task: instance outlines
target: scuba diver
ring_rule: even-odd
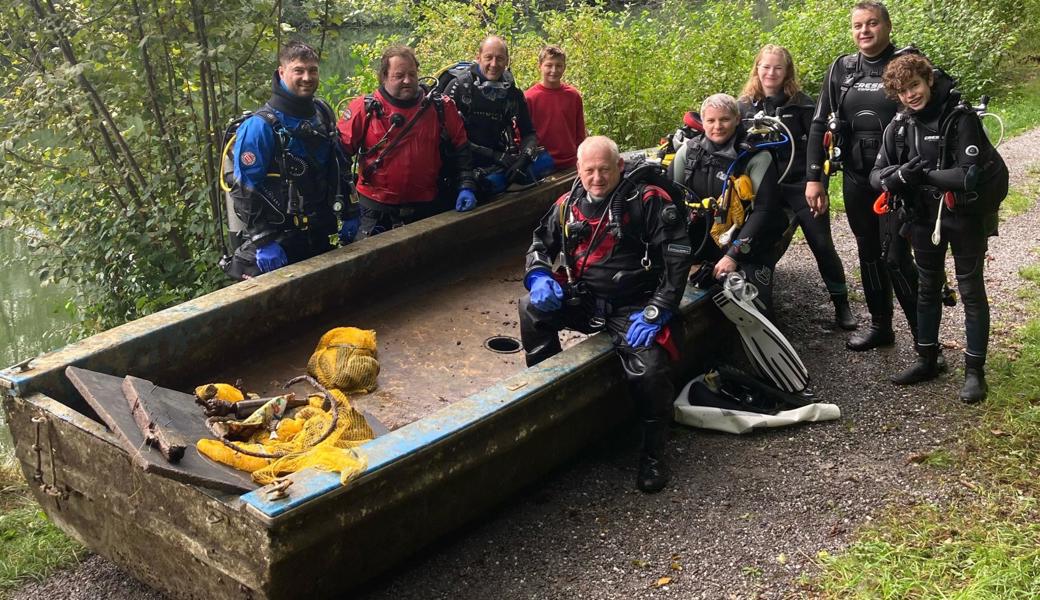
[[[570,192],[561,196],[541,220],[527,254],[524,284],[530,293],[518,302],[521,336],[528,367],[535,365],[562,351],[558,332],[565,328],[589,334],[606,330],[620,359],[623,371],[642,423],[643,443],[636,484],[644,493],[662,490],[669,480],[665,451],[675,392],[671,377],[670,359],[677,359],[682,318],[676,318],[688,277],[692,254],[688,236],[685,206],[673,202],[667,191],[651,182],[658,181],[670,186],[659,167],[648,163],[625,164],[614,141],[602,136],[587,137],[577,149],[577,178]],[[562,261],[561,269],[554,272],[555,261]]]
[[[842,188],[846,213],[856,240],[865,299],[871,318],[870,327],[853,335],[846,343],[848,350],[863,351],[894,344],[892,294],[893,290],[916,340],[917,277],[908,242],[898,235],[883,235],[882,231],[896,226],[888,215],[880,219],[872,210],[875,194],[868,181],[881,143],[882,133],[896,113],[897,102],[885,95],[882,83],[883,70],[898,53],[890,42],[891,20],[887,9],[881,2],[863,1],[855,4],[851,14],[852,36],[859,50],[856,54],[840,56],[829,68],[812,122],[807,145],[806,202],[816,214],[824,214],[828,204],[826,177],[840,170],[844,172]]]
[[[475,208],[476,199],[470,152],[463,123],[451,100],[419,83],[418,62],[413,50],[405,46],[393,45],[384,50],[377,72],[379,87],[375,93],[353,99],[338,123],[340,139],[347,156],[357,156],[357,189],[360,208],[359,239],[363,239],[445,210],[439,201],[442,166],[448,162],[447,201],[454,200],[455,211],[464,212]]]
[[[982,126],[979,112],[962,100],[953,80],[922,56],[911,54],[892,59],[884,71],[884,90],[905,107],[885,129],[882,148],[869,178],[874,187],[885,194],[877,201],[877,210],[895,212],[900,220],[908,223],[919,276],[919,294],[917,306],[918,332],[915,349],[919,357],[911,367],[891,378],[896,385],[908,385],[936,378],[940,374],[938,336],[942,310],[942,289],[946,279],[944,270],[947,247],[952,248],[958,288],[964,306],[966,339],[964,384],[959,398],[968,404],[983,401],[987,394],[984,370],[989,335],[990,313],[983,274],[989,237],[997,234],[998,208],[1008,191],[1009,172],[1002,158],[990,142]]]
[[[489,36],[480,44],[475,63],[460,63],[442,73],[438,86],[445,96],[453,100],[464,121],[479,187],[482,197],[489,197],[502,192],[512,183],[533,183],[553,170],[553,161],[548,152],[540,148],[524,94],[517,85],[509,68],[509,56],[508,49],[503,39],[497,36]]]
[[[773,271],[780,256],[783,234],[789,224],[781,204],[777,170],[770,152],[760,150],[781,142],[755,143],[741,122],[736,99],[726,94],[714,94],[703,101],[700,112],[703,130],[682,143],[669,166],[669,175],[672,180],[689,188],[699,201],[713,203],[715,207],[715,223],[710,230],[713,243],[705,244],[702,257],[706,262],[700,273],[721,280],[729,273],[739,270],[758,288],[758,299],[767,313],[772,308]]]
[[[233,279],[246,279],[331,250],[330,236],[337,232],[337,211],[343,220],[340,236],[341,244],[351,243],[357,227],[357,217],[342,199],[344,161],[337,142],[333,112],[325,102],[313,96],[318,86],[318,55],[314,49],[300,41],[290,41],[281,49],[278,56],[279,66],[272,79],[272,95],[264,106],[243,121],[236,121],[231,156],[232,172],[223,175],[232,209],[229,219],[234,253],[220,262],[224,270]]]
[[[848,292],[843,265],[835,249],[831,233],[830,212],[826,210],[815,215],[806,202],[805,195],[806,147],[815,101],[801,90],[796,78],[793,60],[788,50],[781,46],[769,44],[760,49],[738,104],[744,122],[756,128],[762,120],[768,125],[770,119],[791,141],[771,148],[777,168],[783,171],[780,178],[780,194],[783,202],[793,213],[817,262],[818,269],[834,306],[836,326],[846,330],[855,330],[858,324],[849,307]]]

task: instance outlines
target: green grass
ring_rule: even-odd
[[[1029,292],[1020,296],[1029,300],[1032,318],[989,364],[990,396],[979,409],[978,425],[967,433],[962,441],[932,453],[923,463],[956,482],[968,491],[946,505],[922,504],[906,508],[893,508],[878,522],[861,531],[857,540],[840,555],[819,554],[823,572],[815,581],[804,582],[808,596],[830,598],[868,598],[1027,599],[1040,597],[1040,391],[1040,265],[1033,265],[1020,271]]]
[[[1025,192],[1015,189],[1011,189],[1001,205],[1000,216],[1001,220],[1025,213],[1036,203],[1037,195],[1035,192]]]
[[[1006,130],[1005,137],[1017,135],[1040,125],[1040,71],[1035,63],[1028,62],[1021,67],[1023,71],[1016,75],[1022,78],[1006,95],[997,94],[991,101],[989,105],[989,111],[999,115],[1004,121]],[[988,119],[986,125],[991,125]]]
[[[56,570],[74,563],[87,553],[85,549],[54,526],[31,497],[19,472],[10,457],[0,456],[0,597],[28,580],[40,580]]]

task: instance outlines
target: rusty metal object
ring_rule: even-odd
[[[44,494],[53,498],[63,499],[67,497],[67,493],[60,488],[57,484],[57,478],[53,445],[50,442],[48,433],[48,452],[50,461],[51,475],[52,483],[47,483],[44,478],[42,467],[41,426],[47,422],[47,418],[34,416],[30,420],[35,426],[35,441],[31,447],[36,456],[36,462],[33,480]]]
[[[205,397],[196,399],[196,403],[202,407],[206,417],[228,417],[234,419],[246,418],[274,397],[244,400],[237,402],[231,402],[218,399],[212,396]],[[298,399],[292,394],[287,405],[287,409],[296,408],[308,404],[307,398]]]
[[[311,376],[307,375],[301,375],[291,379],[282,387],[286,389],[300,382],[305,382],[310,384],[322,393],[329,408],[325,409],[331,413],[331,418],[328,426],[323,433],[310,447],[315,447],[329,437],[336,428],[338,421],[338,403],[327,389]],[[217,438],[227,447],[235,451],[251,457],[267,459],[276,459],[281,458],[289,454],[289,452],[267,453],[249,450],[223,437]]]
[[[269,501],[273,501],[287,498],[289,494],[287,490],[294,483],[291,479],[282,477],[276,480],[261,490],[265,497]]]
[[[124,380],[123,390],[133,418],[144,437],[145,443],[157,449],[167,461],[175,463],[181,460],[189,444],[179,433],[167,428],[175,423],[161,403],[152,401],[153,395],[140,394],[135,386],[127,385]],[[152,385],[152,391],[156,390],[159,386]]]

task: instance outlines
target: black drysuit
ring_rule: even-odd
[[[552,273],[555,260],[562,260],[571,270],[576,283],[569,285],[562,273],[555,274],[567,293],[562,308],[549,312],[538,310],[525,295],[519,302],[520,329],[528,366],[537,364],[561,351],[558,332],[565,328],[591,334],[606,329],[619,356],[631,392],[644,421],[656,423],[650,444],[662,445],[675,394],[670,373],[669,354],[659,342],[681,338],[681,318],[675,318],[662,328],[662,333],[647,347],[631,348],[625,338],[630,325],[629,317],[651,304],[677,315],[692,261],[684,211],[673,204],[664,189],[623,179],[610,197],[594,203],[577,180],[573,191],[559,198],[536,228],[526,259],[527,274],[540,270]]]
[[[917,275],[908,243],[897,235],[882,235],[882,229],[898,228],[891,216],[879,217],[872,211],[876,195],[868,180],[880,147],[883,131],[896,113],[897,102],[886,96],[882,81],[883,70],[897,53],[892,44],[878,56],[870,59],[859,53],[840,57],[831,66],[823,85],[808,137],[806,181],[821,181],[823,177],[824,153],[823,141],[829,118],[833,114],[840,124],[839,140],[844,173],[842,188],[846,213],[857,243],[864,293],[869,312],[875,321],[890,321],[893,313],[891,296],[894,291],[912,331],[916,333]]]

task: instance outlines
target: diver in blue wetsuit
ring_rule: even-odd
[[[265,105],[244,121],[238,129],[232,153],[233,171],[230,193],[235,217],[241,221],[242,229],[233,233],[234,254],[224,269],[233,279],[246,279],[316,255],[331,249],[330,237],[337,232],[337,212],[345,221],[339,231],[341,244],[352,242],[357,230],[357,219],[345,197],[346,185],[341,185],[341,174],[346,176],[332,109],[323,101],[314,97],[318,84],[318,56],[312,47],[294,40],[279,51],[279,66],[273,77],[271,97]]]

